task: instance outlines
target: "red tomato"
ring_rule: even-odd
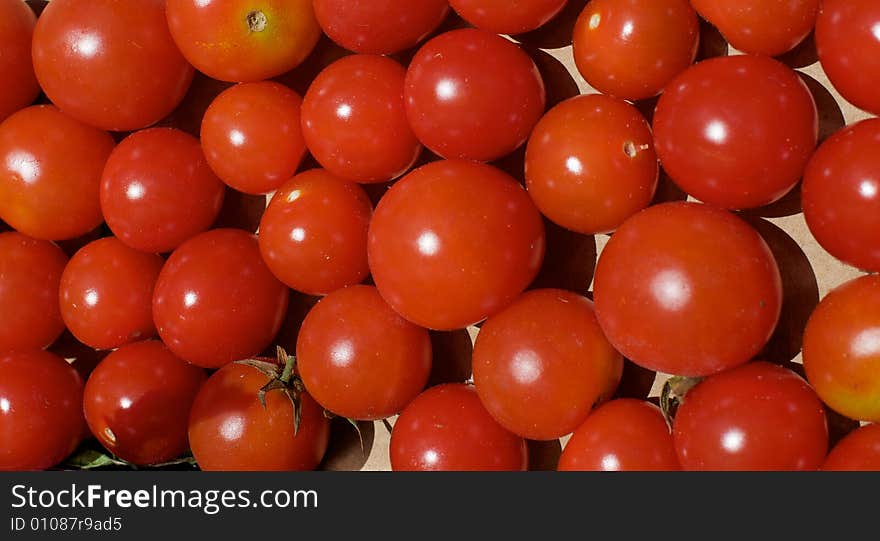
[[[475,386],[485,407],[501,425],[518,435],[535,440],[552,440],[572,432],[584,421],[594,405],[612,395],[622,376],[623,359],[604,336],[594,314],[592,302],[586,298],[564,290],[542,289],[525,293],[508,307],[485,322],[476,338],[473,354],[473,374]]]
[[[461,29],[442,34],[430,40],[415,55],[407,71],[404,94],[408,118],[417,137],[430,150],[443,157],[490,161],[508,154],[524,143],[544,111],[546,98],[543,81],[537,68],[529,56],[513,43],[492,33],[475,29]]]
[[[695,59],[699,43],[700,31],[697,15],[687,0],[591,0],[576,21],[573,38],[573,54],[577,69],[588,83],[599,91],[624,99],[638,100],[656,96],[677,75],[686,69]]]
[[[296,92],[278,83],[265,81],[236,85],[224,91],[216,97],[206,111],[201,124],[201,144],[210,167],[226,184],[239,191],[251,194],[261,194],[275,190],[295,173],[307,150],[300,126],[301,99]]]
[[[450,9],[447,0],[314,0],[313,5],[318,22],[326,35],[341,46],[355,52],[369,54],[391,54],[412,47],[426,37],[441,24]]]
[[[3,444],[0,448],[0,470],[42,470],[56,465],[66,458],[79,444],[85,431],[82,409],[83,383],[76,370],[58,356],[44,351],[31,351],[14,353],[0,354],[0,440]]]
[[[873,275],[857,278],[836,288],[825,297],[811,315],[804,334],[803,362],[807,378],[824,402],[835,411],[853,419],[880,422],[880,315],[875,308],[880,300],[880,276]]]
[[[807,162],[817,143],[818,131],[817,109],[811,93],[795,72],[780,62],[761,56],[738,55],[705,60],[688,69],[669,84],[657,104],[653,122],[657,151],[664,169],[684,191],[704,202],[731,209],[760,207],[778,200],[792,189],[801,177]]]
[[[323,295],[345,286],[360,283],[370,274],[367,259],[367,235],[372,213],[372,204],[363,189],[356,184],[342,180],[321,169],[316,169],[299,174],[280,188],[272,198],[260,221],[258,240],[262,256],[269,268],[280,280],[293,289],[312,295]]]
[[[428,389],[411,402],[394,423],[390,445],[391,468],[396,471],[525,471],[528,466],[528,450],[525,440],[506,430],[489,415],[472,386],[464,384],[445,384]]]
[[[659,408],[647,401],[623,398],[607,402],[593,411],[574,433],[567,443],[559,460],[558,471],[668,471],[681,470],[669,428]]]
[[[498,34],[518,34],[537,29],[551,20],[565,7],[568,0],[449,0],[450,5],[463,19],[478,28]]]
[[[245,231],[234,229],[217,229],[200,234],[184,243],[171,254],[162,269],[155,287],[153,299],[153,318],[161,338],[176,355],[194,364],[207,368],[218,368],[232,361],[256,355],[267,347],[278,332],[288,304],[288,289],[272,275],[261,258],[256,238]]]
[[[163,0],[142,0],[138,2],[120,2],[116,0],[53,0],[43,11],[35,28],[33,40],[33,60],[37,78],[48,97],[63,111],[84,122],[108,130],[134,130],[154,124],[172,111],[182,100],[192,80],[193,70],[174,45],[165,21]]]
[[[695,203],[675,202],[650,207],[624,223],[604,248],[596,269],[594,295],[599,322],[612,344],[628,358],[646,368],[677,375],[704,376],[745,363],[761,350],[773,333],[780,315],[782,295],[781,278],[774,256],[758,233],[735,215],[719,209]]]
[[[330,172],[342,178],[363,183],[383,182],[396,178],[412,167],[419,155],[422,147],[409,125],[404,104],[403,93],[406,70],[394,60],[386,57],[370,55],[353,55],[338,60],[326,68],[314,79],[303,100],[302,127],[308,148],[317,161]]]
[[[59,247],[48,241],[36,240],[15,232],[0,233],[0,322],[0,351],[41,349],[51,344],[60,336],[64,329],[58,301],[59,283],[68,258]]]
[[[502,171],[487,165],[461,161],[438,161],[419,168],[396,183],[380,200],[371,222],[368,240],[368,258],[374,281],[385,300],[401,315],[421,326],[437,330],[450,330],[465,327],[480,321],[504,307],[531,283],[541,266],[545,248],[544,230],[541,216],[523,188]]]
[[[138,465],[161,463],[178,457],[188,449],[187,432],[189,410],[206,376],[203,370],[186,363],[172,354],[165,345],[158,341],[145,341],[124,345],[101,361],[89,377],[84,390],[84,413],[90,430],[100,443],[118,457]]]
[[[0,70],[8,84],[0,85],[0,122],[13,113],[33,103],[40,91],[31,60],[31,46],[36,17],[28,5],[23,0],[0,0],[0,49],[3,53],[0,57]]]
[[[689,391],[677,412],[673,425],[673,436],[680,463],[685,470],[815,470],[823,463],[828,447],[828,433],[825,412],[821,401],[811,387],[792,371],[769,363],[754,362],[707,378]]]
[[[821,0],[690,0],[694,7],[703,18],[718,28],[728,42],[735,48],[746,53],[774,56],[780,55],[793,49],[805,39],[813,29]]]
[[[525,167],[526,184],[529,194],[543,214],[559,225],[583,234],[605,233],[615,230],[626,218],[651,204],[657,184],[659,169],[650,127],[637,109],[623,101],[598,94],[573,97],[557,105],[544,116],[533,131],[526,150]]]
[[[290,70],[302,63],[315,46],[321,34],[310,0],[166,0],[167,23],[175,42],[188,61],[200,71],[212,78],[231,82],[253,82],[274,77]]]
[[[60,296],[61,314],[67,327],[79,341],[95,349],[112,349],[127,343],[156,336],[151,309],[153,289],[164,261],[160,256],[141,252],[128,247],[117,239],[110,237],[94,241],[79,250],[70,260],[61,277]]]
[[[149,252],[169,252],[191,237],[208,229],[219,215],[226,188],[210,169],[197,139],[186,133],[172,128],[154,128],[137,132],[124,139],[113,152],[106,164],[100,186],[100,202],[107,224],[120,241],[136,249]]]
[[[21,110],[6,119],[0,126],[0,218],[19,231],[32,237],[49,240],[65,240],[84,235],[102,223],[102,217],[98,195],[101,173],[114,145],[112,137],[107,133],[77,121],[50,105],[38,105]]]
[[[828,471],[880,471],[880,424],[870,424],[859,428],[851,432],[845,437],[830,451],[820,469]]]

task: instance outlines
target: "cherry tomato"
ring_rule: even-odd
[[[399,471],[524,471],[528,468],[528,450],[525,440],[508,431],[496,422],[486,410],[472,386],[465,384],[445,384],[428,389],[411,402],[394,423],[390,445],[390,458],[392,470]]]
[[[561,471],[667,471],[681,470],[669,428],[659,408],[647,401],[623,398],[605,403],[592,412],[575,431],[563,450],[557,469]]]
[[[23,0],[0,0],[0,49],[3,53],[0,57],[0,70],[8,84],[0,85],[0,122],[13,113],[33,103],[40,91],[31,60],[31,46],[36,17],[28,5]]]
[[[107,224],[120,241],[133,248],[149,252],[169,252],[191,237],[208,229],[219,215],[226,188],[211,170],[196,138],[184,132],[169,128],[153,128],[134,133],[122,141],[114,151],[107,162],[100,185],[100,202]]]
[[[822,402],[810,386],[792,371],[766,362],[752,362],[706,379],[689,391],[676,414],[673,426],[673,436],[680,463],[685,470],[815,470],[821,465],[828,449],[828,433],[826,417]]]
[[[698,49],[700,33],[697,15],[687,0],[591,0],[576,21],[573,38],[573,54],[577,69],[588,83],[601,92],[624,99],[638,100],[652,97],[660,93],[671,80],[693,63]]]
[[[663,166],[673,180],[687,193],[704,202],[731,209],[760,207],[778,200],[792,189],[800,178],[817,142],[818,120],[816,105],[809,90],[795,72],[780,62],[761,56],[738,55],[708,59],[696,64],[674,79],[666,88],[657,105],[653,124],[657,151]]]
[[[253,82],[281,75],[302,63],[316,45],[321,33],[310,0],[166,0],[167,23],[175,42],[188,61],[197,69],[212,78],[231,82]]]
[[[591,234],[614,231],[626,218],[651,204],[656,188],[659,170],[650,127],[637,109],[621,100],[596,94],[578,96],[565,101],[551,109],[540,121],[530,137],[526,152],[525,167],[526,184],[529,194],[543,214],[559,225],[580,233]]]
[[[403,93],[406,70],[394,60],[386,57],[370,55],[353,55],[338,60],[326,68],[314,79],[303,101],[302,126],[307,146],[317,161],[330,172],[342,178],[363,183],[383,182],[396,178],[412,167],[419,155],[422,147],[409,125],[404,104]]]
[[[33,239],[16,232],[0,232],[0,322],[0,351],[41,349],[51,344],[60,336],[64,329],[58,301],[58,293],[61,276],[68,259],[62,250],[51,242]]]
[[[422,46],[413,58],[406,75],[404,95],[408,118],[417,137],[431,151],[443,157],[490,161],[508,154],[523,144],[544,112],[546,97],[542,78],[532,59],[513,43],[492,33],[476,29],[459,29],[439,35]]]
[[[476,27],[497,34],[520,34],[539,28],[555,17],[565,6],[568,0],[449,0],[451,7],[465,20]]]
[[[155,287],[153,299],[153,318],[161,338],[176,355],[194,364],[207,368],[218,368],[232,361],[256,355],[267,347],[278,332],[288,304],[288,289],[272,275],[261,258],[256,237],[239,229],[216,229],[197,235],[183,244],[172,253],[162,269]]]
[[[518,435],[535,440],[552,440],[572,432],[584,421],[594,405],[613,394],[622,376],[623,359],[607,340],[597,322],[591,300],[568,291],[542,288],[525,293],[508,307],[485,322],[476,338],[473,354],[473,374],[475,386],[483,403],[492,416],[503,426]]]
[[[821,469],[828,471],[880,471],[880,425],[870,424],[861,427],[851,432],[834,446],[826,458]]]
[[[292,289],[313,295],[323,295],[345,286],[360,283],[369,273],[367,258],[367,235],[373,206],[361,186],[340,179],[319,168],[299,174],[280,188],[273,197],[261,219],[258,239],[262,256],[272,273]]]
[[[26,352],[0,354],[0,440],[3,444],[0,448],[0,470],[41,470],[60,464],[79,444],[85,431],[82,409],[83,383],[76,370],[58,356],[44,351],[33,350]]]
[[[180,53],[171,38],[165,20],[163,0],[143,0],[136,2],[120,2],[116,0],[53,0],[39,17],[33,36],[33,61],[37,79],[50,100],[65,112],[86,123],[108,130],[134,130],[151,125],[170,113],[182,100],[192,80],[193,70]]]
[[[606,245],[599,259],[595,275],[594,295],[599,322],[612,344],[627,357],[642,367],[667,373],[690,376],[704,376],[745,363],[761,350],[773,333],[780,316],[782,295],[781,277],[773,254],[758,233],[738,217],[725,211],[696,203],[674,202],[648,208],[625,222]]]
[[[84,235],[103,222],[98,194],[101,173],[114,145],[112,137],[107,133],[82,123],[66,115],[52,105],[37,105],[21,110],[7,118],[0,126],[0,218],[20,232],[33,237],[48,240],[65,240]]]
[[[156,464],[176,458],[188,449],[187,435],[189,410],[206,376],[202,369],[186,363],[171,353],[165,345],[158,341],[145,341],[124,345],[101,361],[89,377],[84,390],[84,413],[90,430],[100,443],[118,457],[138,465]]]
[[[541,266],[545,249],[544,229],[541,216],[523,188],[511,177],[491,166],[466,161],[437,161],[415,170],[396,183],[380,200],[370,225],[368,241],[368,258],[374,281],[385,300],[405,318],[421,326],[437,330],[453,330],[479,322],[507,305],[533,280]]]

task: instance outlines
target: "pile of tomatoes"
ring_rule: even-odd
[[[326,463],[334,416],[358,426],[383,419],[391,430],[388,460],[394,470],[526,470],[536,441],[563,441],[558,470],[880,469],[880,390],[880,277],[868,274],[841,285],[812,306],[800,329],[780,326],[784,305],[797,302],[801,284],[787,282],[758,215],[793,201],[818,245],[844,264],[869,272],[880,271],[880,122],[873,117],[820,135],[815,92],[790,65],[798,51],[813,50],[837,93],[867,113],[880,115],[880,2],[873,0],[104,0],[0,1],[0,471],[82,467],[82,451],[102,447],[104,464],[151,468],[185,459],[204,470],[309,470]],[[575,71],[598,93],[578,94],[553,83],[563,66],[541,50],[570,48]],[[767,358],[772,338],[782,331],[793,339],[803,364]],[[665,383],[658,407],[648,393],[654,381]],[[706,46],[711,35],[724,37],[723,54]],[[850,432],[841,439],[831,430],[846,419]],[[608,239],[596,261],[596,237]]]

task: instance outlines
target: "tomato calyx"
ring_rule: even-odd
[[[363,435],[357,420],[347,417],[342,417],[330,411],[331,410],[324,409],[323,412],[324,417],[331,420],[335,418],[340,417],[344,419],[353,427],[357,434],[362,452],[366,452],[364,444]]]
[[[664,417],[671,430],[674,418],[678,409],[684,401],[686,395],[690,390],[704,379],[700,377],[672,376],[664,382],[660,396],[660,407]]]
[[[267,407],[266,396],[269,392],[278,391],[288,398],[293,409],[294,435],[295,437],[298,433],[302,417],[302,395],[305,391],[304,384],[296,373],[296,357],[289,354],[280,345],[276,349],[276,362],[254,359],[247,359],[235,361],[235,363],[255,368],[270,379],[258,392],[257,396],[263,409]]]

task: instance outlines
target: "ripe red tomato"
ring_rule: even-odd
[[[403,317],[421,326],[437,330],[453,330],[479,322],[508,304],[531,283],[541,266],[545,248],[544,228],[540,214],[522,187],[511,177],[491,166],[465,161],[437,161],[415,170],[396,183],[380,200],[370,225],[368,241],[368,258],[374,281],[383,297]]]
[[[880,471],[880,424],[869,424],[861,427],[851,432],[836,444],[825,459],[821,469],[828,471]]]
[[[416,135],[425,146],[442,157],[490,161],[508,154],[523,144],[544,112],[546,97],[542,78],[532,59],[515,44],[494,34],[479,29],[459,29],[439,35],[423,45],[415,55],[407,71],[404,94],[408,118]]]
[[[0,85],[0,122],[13,113],[33,103],[40,91],[31,60],[31,50],[32,36],[36,20],[34,13],[26,3],[21,0],[0,0],[0,49],[4,52],[0,57],[0,73],[3,73],[7,84]]]
[[[651,207],[634,216],[620,227],[603,250],[596,269],[594,295],[599,322],[612,344],[629,359],[646,368],[672,374],[692,376],[704,376],[745,363],[761,350],[772,334],[780,317],[782,294],[781,277],[773,255],[759,234],[741,219],[725,211],[697,203],[675,202]]]
[[[207,108],[201,123],[201,144],[210,167],[228,186],[245,193],[260,194],[275,190],[295,173],[307,150],[301,129],[301,98],[296,92],[279,83],[264,81],[236,85],[220,93]]]
[[[851,125],[834,134],[821,145],[809,162],[803,180],[802,199],[804,214],[809,229],[821,246],[838,259],[865,270],[880,271],[880,176],[880,155],[876,152],[880,141],[880,119],[873,118]]]
[[[0,351],[41,349],[49,345],[59,337],[64,329],[58,301],[59,282],[68,259],[59,247],[48,241],[36,240],[15,232],[0,233],[0,322]]]
[[[394,423],[390,445],[390,458],[392,470],[399,471],[524,471],[528,468],[528,450],[525,440],[506,430],[489,415],[472,386],[465,384],[444,384],[426,390],[408,405]]]
[[[182,131],[169,128],[153,128],[134,133],[120,143],[107,161],[100,184],[100,202],[107,224],[120,241],[136,249],[148,252],[169,252],[191,237],[208,229],[219,214],[225,194],[225,186],[210,169],[197,139]]]
[[[323,70],[313,81],[304,98],[302,116],[302,129],[308,148],[317,161],[330,172],[344,179],[365,183],[384,182],[398,177],[410,169],[420,154],[422,147],[409,125],[404,104],[403,94],[406,71],[399,63],[387,57],[371,55],[353,55],[338,60]]]
[[[102,217],[98,195],[101,173],[114,145],[112,137],[107,133],[82,123],[66,115],[52,105],[38,105],[21,110],[7,118],[0,126],[0,218],[19,231],[32,237],[48,240],[65,240],[84,235],[102,223]]]
[[[449,3],[445,0],[314,0],[313,4],[317,19],[325,34],[342,47],[358,53],[371,54],[392,54],[414,46],[440,25],[449,11]]]
[[[622,375],[623,359],[607,340],[597,322],[591,300],[568,291],[552,289],[541,289],[526,292],[508,307],[485,322],[476,338],[473,354],[473,376],[477,391],[487,410],[502,426],[523,437],[536,440],[552,440],[571,433],[584,421],[594,405],[613,395]]]
[[[880,277],[875,275],[861,277],[843,284],[828,294],[812,313],[805,330],[803,350],[803,362],[808,380],[825,403],[834,410],[850,418],[867,421],[880,421],[880,402],[877,398],[880,394],[880,317],[875,308],[880,300]]]
[[[80,442],[85,431],[82,409],[83,383],[76,370],[58,356],[44,351],[34,351],[0,354],[0,440],[3,444],[0,448],[0,470],[42,470],[56,465],[73,452]]]
[[[272,198],[260,221],[258,240],[262,256],[272,273],[288,286],[298,291],[312,295],[323,295],[345,286],[360,283],[370,274],[367,259],[367,235],[372,213],[372,204],[363,189],[356,184],[342,180],[321,169],[314,169],[300,174],[283,185]]]
[[[298,431],[294,434],[294,410],[290,399],[281,391],[268,391],[265,396],[265,407],[258,398],[259,390],[271,380],[257,368],[231,362],[213,374],[202,386],[190,411],[188,436],[193,454],[201,470],[254,471],[313,470],[318,466],[328,446],[331,424],[321,408],[305,391],[299,395],[302,405],[301,421]]]
[[[818,54],[823,70],[835,88],[845,99],[863,110],[880,115],[880,94],[876,91],[880,83],[880,4],[872,0],[823,0],[816,23],[815,36]]]
[[[774,56],[780,55],[793,49],[807,37],[814,27],[821,0],[691,0],[693,5],[703,18],[718,28],[725,38],[734,48],[746,53]]]
[[[175,42],[188,61],[200,71],[212,78],[231,82],[254,82],[281,75],[302,63],[315,46],[321,34],[310,0],[166,0],[167,23]]]
[[[659,169],[650,126],[636,108],[616,98],[595,94],[574,97],[555,106],[541,119],[530,137],[526,152],[525,165],[526,184],[529,194],[543,214],[559,225],[583,234],[607,233],[614,230],[627,218],[650,204],[657,186]]]
[[[33,39],[33,61],[37,79],[50,100],[65,112],[86,123],[108,130],[134,130],[151,125],[170,113],[182,100],[192,80],[193,68],[184,59],[172,41],[165,19],[163,0],[143,0],[136,3],[113,0],[53,0],[44,10],[37,23]]]
[[[760,207],[778,200],[792,189],[800,178],[817,142],[818,120],[816,105],[808,88],[792,69],[772,59],[760,56],[737,55],[709,59],[694,65],[673,80],[666,88],[657,105],[653,122],[657,151],[663,166],[673,180],[687,193],[704,202],[731,209]]]
[[[689,391],[676,414],[673,426],[673,436],[680,463],[685,470],[815,470],[822,464],[828,449],[828,431],[824,407],[813,389],[795,373],[779,366],[763,362],[753,362],[707,378]]]
[[[151,309],[153,289],[164,261],[159,255],[141,252],[127,246],[114,237],[95,240],[82,248],[71,258],[62,275],[59,295],[62,316],[67,327],[79,341],[95,349],[113,349],[127,343],[156,336]]]
[[[555,17],[565,6],[568,0],[449,0],[450,5],[460,17],[476,27],[497,34],[520,34],[539,28]]]
[[[100,443],[118,457],[138,465],[156,464],[176,458],[187,450],[188,413],[198,391],[206,376],[202,369],[186,363],[172,354],[165,345],[158,341],[145,341],[124,345],[103,359],[90,375],[84,390],[84,413],[90,430]]]
[[[637,100],[654,97],[676,76],[693,63],[698,50],[700,31],[697,15],[687,0],[591,0],[581,13],[575,25],[573,39],[573,54],[577,69],[588,83],[601,92],[624,99]]]
[[[256,237],[239,229],[217,229],[200,234],[185,242],[171,254],[161,271],[155,287],[153,299],[153,318],[161,338],[176,355],[194,364],[207,368],[218,368],[232,361],[256,355],[269,346],[279,329],[288,305],[288,289],[272,275],[261,258]]]
[[[561,471],[668,471],[681,470],[669,428],[659,408],[647,401],[623,398],[610,401],[598,407],[575,431],[562,452],[557,469]]]

